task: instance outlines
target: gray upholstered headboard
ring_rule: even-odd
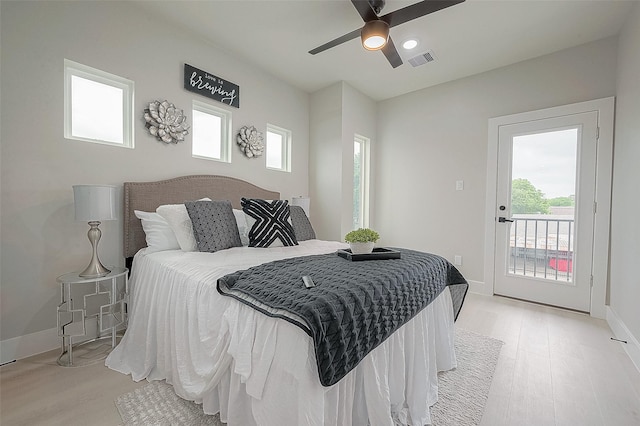
[[[241,209],[241,197],[249,198],[280,199],[280,193],[263,189],[250,183],[236,178],[213,175],[193,175],[152,182],[124,182],[124,258],[132,258],[138,250],[146,246],[145,236],[140,220],[134,215],[134,209],[149,212],[155,212],[157,207],[164,204],[178,204],[207,197],[213,200],[230,200],[234,208]]]

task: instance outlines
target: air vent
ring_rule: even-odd
[[[435,61],[435,56],[433,51],[431,50],[430,50],[425,53],[419,55],[409,59],[409,63],[414,67],[417,67],[424,64]]]

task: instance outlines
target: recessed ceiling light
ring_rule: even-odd
[[[410,50],[414,48],[418,45],[418,41],[414,39],[409,39],[405,41],[404,41],[402,45],[402,47],[406,50]]]

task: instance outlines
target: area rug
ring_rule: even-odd
[[[457,327],[455,344],[457,361],[457,369],[438,373],[438,402],[431,407],[432,425],[437,426],[459,425],[470,426],[480,424],[500,352],[504,342],[468,331]]]
[[[439,373],[439,400],[431,409],[433,426],[469,426],[478,425],[482,417],[490,386],[503,342],[495,339],[457,328],[455,344],[458,366],[455,370]],[[171,386],[162,381],[156,381],[118,397],[115,402],[125,426],[168,425],[183,425],[198,426],[203,425],[224,426],[217,415],[206,415],[199,404],[184,400],[176,395]]]

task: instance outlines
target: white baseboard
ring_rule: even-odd
[[[58,328],[53,328],[34,333],[0,341],[0,364],[3,364],[35,355],[61,347],[61,339],[58,335]]]
[[[492,286],[488,286],[483,282],[475,281],[471,280],[467,280],[469,284],[469,292],[479,294],[490,296],[494,295],[493,294],[493,288],[490,287]]]
[[[629,330],[624,323],[611,307],[607,305],[606,310],[606,320],[613,332],[616,338],[628,342],[626,343],[621,343],[637,369],[640,373],[640,343]]]

